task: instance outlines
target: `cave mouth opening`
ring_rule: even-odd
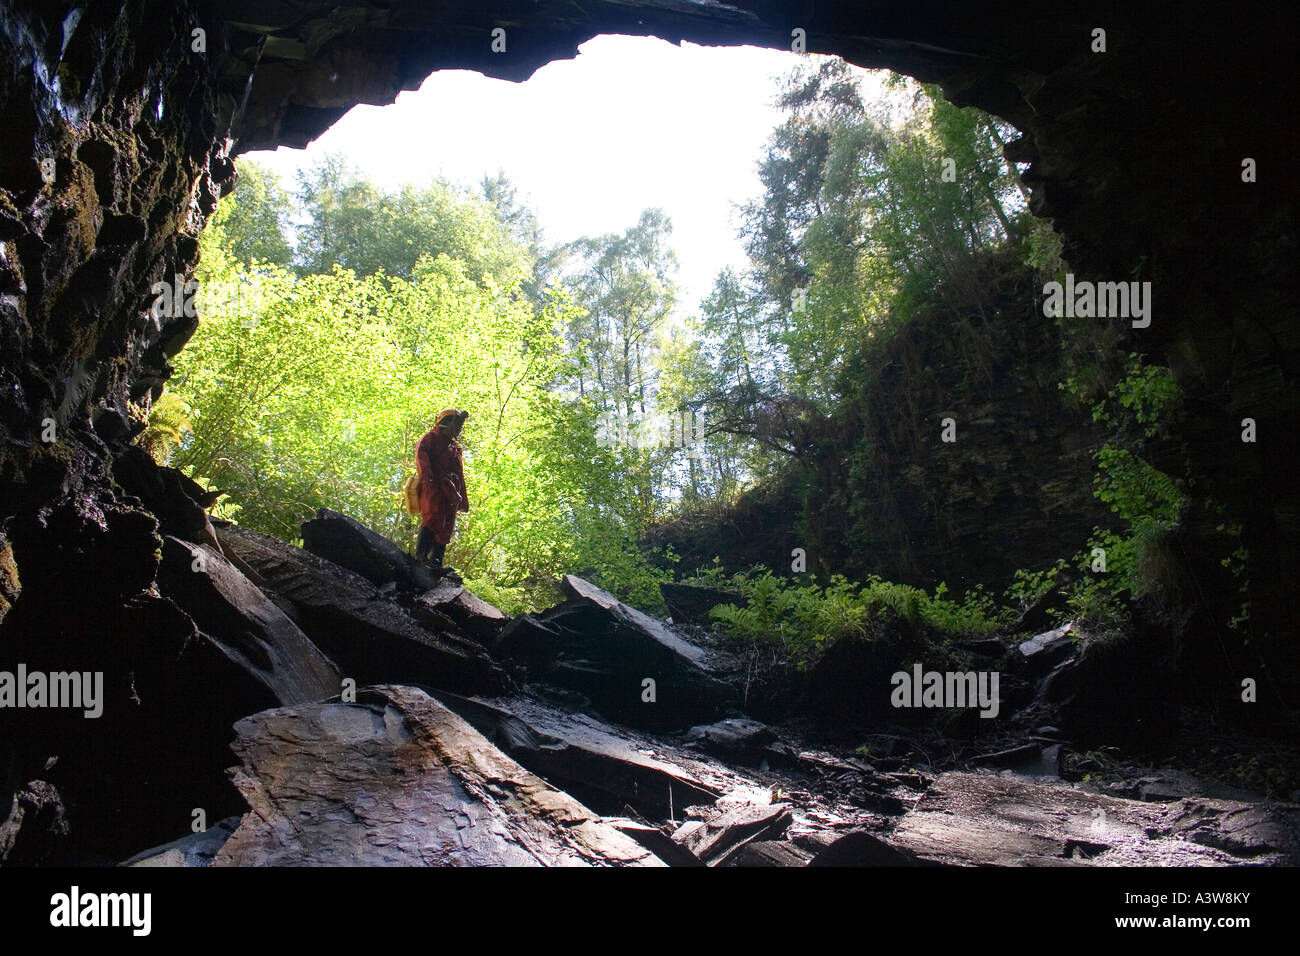
[[[869,343],[893,335],[893,302],[941,280],[969,288],[996,250],[1053,235],[1030,224],[1016,166],[1001,155],[1014,130],[984,113],[957,109],[898,73],[857,69],[840,59],[753,48],[678,47],[652,38],[611,36],[590,40],[577,60],[553,63],[520,85],[461,71],[438,73],[388,107],[357,107],[308,150],[240,155],[241,184],[210,222],[199,279],[199,328],[141,440],[165,461],[226,495],[214,513],[296,542],[300,524],[322,506],[346,512],[406,547],[411,521],[392,506],[417,440],[438,407],[484,407],[492,432],[466,432],[473,478],[510,501],[536,495],[522,477],[539,459],[505,465],[495,449],[538,412],[479,388],[520,356],[465,356],[447,341],[449,314],[493,311],[490,295],[459,297],[448,281],[512,286],[493,320],[474,327],[491,348],[510,350],[541,320],[558,333],[557,367],[548,384],[552,397],[586,409],[568,425],[595,432],[596,451],[637,457],[599,465],[619,474],[624,489],[592,502],[607,526],[635,539],[681,512],[723,507],[771,475],[783,476],[811,460],[810,430],[835,419],[850,367]],[[505,527],[526,523],[522,513],[465,517],[452,555],[488,586],[513,588],[548,576],[519,553]],[[948,571],[919,565],[841,566],[829,555],[817,565],[825,573],[905,572],[917,584],[936,585]],[[382,348],[407,370],[404,379],[368,378]],[[335,365],[327,375],[302,353],[308,336]],[[338,320],[368,295],[371,325]],[[309,286],[306,327],[288,300]],[[396,300],[425,309],[419,321],[395,316]],[[439,352],[455,353],[459,379],[438,369]],[[204,291],[234,289],[206,309]],[[330,277],[336,264],[355,274],[355,283]],[[993,302],[969,300],[966,311],[992,312]],[[267,382],[293,384],[264,398]]]

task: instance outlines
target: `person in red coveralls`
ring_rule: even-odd
[[[425,563],[438,574],[459,579],[452,568],[443,568],[444,553],[454,531],[457,513],[470,511],[463,471],[462,449],[455,439],[459,436],[469,413],[452,408],[438,412],[435,425],[419,442],[416,455],[420,484],[421,527],[416,548],[416,559]]]

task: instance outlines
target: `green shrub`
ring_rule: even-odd
[[[1091,408],[1092,418],[1111,429],[1111,439],[1095,452],[1094,494],[1118,517],[1117,527],[1095,528],[1084,549],[1072,561],[1082,574],[1066,591],[1067,605],[1073,617],[1097,633],[1114,635],[1124,632],[1129,621],[1123,595],[1153,595],[1162,603],[1169,603],[1177,590],[1178,570],[1167,544],[1176,527],[1189,500],[1174,477],[1157,468],[1143,457],[1151,439],[1166,439],[1181,408],[1182,394],[1168,369],[1145,364],[1140,353],[1129,353],[1125,372]],[[1084,362],[1061,386],[1081,400],[1093,392],[1101,367]],[[1105,573],[1093,569],[1095,549],[1104,550]]]
[[[833,576],[827,584],[797,585],[766,570],[724,578],[714,568],[697,576],[695,582],[737,590],[745,595],[747,606],[724,605],[714,608],[711,615],[731,637],[783,643],[791,659],[805,659],[833,642],[846,639],[876,640],[884,636],[896,621],[923,630],[939,639],[952,639],[988,633],[997,623],[1000,615],[991,598],[979,587],[967,592],[961,601],[945,599],[946,585],[939,584],[932,595],[921,589],[882,580],[873,574],[864,582],[852,582],[840,575]]]
[[[1066,560],[1060,559],[1051,567],[1034,572],[1022,569],[1015,570],[1013,583],[1004,592],[1004,603],[1012,613],[1022,613],[1035,604],[1052,590],[1066,566]]]

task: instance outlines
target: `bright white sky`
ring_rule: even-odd
[[[327,153],[340,153],[385,190],[438,175],[469,186],[503,168],[524,201],[537,212],[548,243],[627,229],[647,206],[665,208],[673,223],[673,243],[679,259],[679,309],[693,312],[722,266],[745,266],[734,206],[760,195],[757,167],[767,137],[783,118],[771,106],[778,79],[791,71],[800,58],[794,53],[748,47],[678,46],[653,38],[602,35],[581,45],[577,59],[549,63],[522,85],[466,71],[444,71],[433,74],[418,91],[401,93],[394,105],[356,107],[305,150],[278,149],[244,154],[278,172],[292,189],[298,169],[309,167]],[[864,93],[871,97],[882,74],[864,74]]]

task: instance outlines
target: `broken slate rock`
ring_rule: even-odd
[[[673,835],[673,839],[710,865],[716,865],[730,852],[742,845],[760,837],[766,840],[772,840],[780,836],[793,820],[788,804],[765,804],[743,803],[718,812],[706,820],[686,823]]]
[[[191,478],[177,469],[158,465],[145,450],[137,446],[128,446],[116,455],[113,462],[113,477],[125,491],[138,498],[158,519],[161,532],[193,541],[209,540],[211,526],[204,507],[196,500],[204,496],[205,490]]]
[[[1068,623],[1058,628],[1035,635],[1019,645],[1018,650],[1035,674],[1045,673],[1071,656],[1076,646],[1073,633],[1073,623]]]
[[[816,854],[807,865],[819,867],[896,867],[925,865],[913,852],[892,846],[880,837],[866,831],[859,830],[850,832],[840,837]]]
[[[723,666],[723,656],[686,641],[667,624],[626,605],[590,583],[569,574],[562,582],[571,599],[539,616],[541,623],[560,634],[559,647],[550,647],[542,640],[531,645],[529,662],[534,678],[585,694],[602,715],[634,727],[658,730],[676,730],[717,719],[734,706],[738,695],[711,670]]]
[[[951,865],[1225,866],[1249,863],[1260,865],[1293,865],[1300,857],[1296,823],[1300,808],[1254,806],[1227,800],[1187,800],[1172,804],[1156,804],[1110,797],[1071,784],[1006,775],[951,772],[941,775],[914,808],[907,813],[887,839],[892,846],[915,853],[920,859]]]
[[[223,557],[210,548],[168,536],[164,540],[162,563],[159,572],[159,589],[192,618],[203,642],[265,687],[273,696],[264,705],[286,705],[327,698],[340,693],[340,675],[335,667],[306,635],[259,589]]]
[[[765,840],[746,843],[727,855],[719,865],[726,867],[801,867],[808,864],[810,856],[807,851],[790,842]]]
[[[232,779],[251,809],[217,854],[216,866],[284,865],[517,866],[592,865],[664,865],[653,854],[565,793],[557,790],[506,756],[463,720],[419,689],[388,685],[359,691],[356,703],[325,702],[266,711],[237,722],[234,749],[241,762]]]
[[[704,666],[708,660],[708,652],[684,639],[668,625],[622,602],[604,590],[574,575],[565,575],[561,582],[561,587],[571,598],[606,611],[613,620],[630,626],[643,634],[649,639],[698,666]]]
[[[485,646],[492,646],[509,620],[502,611],[473,594],[465,586],[443,579],[433,588],[420,595],[415,601],[410,613],[424,624],[441,616],[451,620],[465,633]]]
[[[269,536],[235,526],[218,530],[222,545],[250,564],[277,595],[294,606],[295,619],[308,637],[337,664],[342,675],[360,684],[396,681],[471,693],[501,691],[506,685],[505,677],[480,644],[455,631],[434,631],[420,624],[404,609],[380,596],[374,585],[357,574]]]
[[[423,591],[435,586],[439,580],[431,571],[388,539],[348,516],[322,507],[315,518],[302,523],[303,549],[358,574],[377,586],[391,583],[406,591]]]
[[[598,809],[621,810],[626,806],[647,817],[661,817],[694,803],[713,803],[722,792],[679,763],[656,757],[650,742],[605,724],[588,715],[568,713],[525,698],[481,700],[438,691],[437,697],[515,760]]]
[[[747,718],[729,718],[709,725],[701,725],[690,728],[686,735],[688,743],[695,748],[724,758],[728,758],[756,766],[765,756],[768,748],[776,739],[775,733],[765,725]]]
[[[210,866],[217,853],[240,824],[240,817],[236,816],[223,819],[202,832],[191,834],[167,844],[146,850],[125,861],[120,865],[132,867],[179,867],[200,868]]]
[[[535,614],[524,614],[509,620],[501,629],[490,645],[491,653],[499,659],[513,661],[534,661],[541,668],[561,652],[564,639],[559,630],[548,625]]]
[[[689,867],[704,867],[704,862],[658,827],[642,821],[627,818],[609,817],[604,820],[621,832],[631,837],[670,866]]]

